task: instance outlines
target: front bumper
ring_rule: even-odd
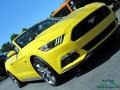
[[[63,67],[64,71],[61,73],[64,73],[77,66],[78,65],[83,61],[83,62],[87,60],[85,59],[87,59],[91,56],[93,52],[97,51],[98,49],[101,45],[102,44],[109,39],[110,35],[111,37],[113,33],[114,35],[114,32],[119,30],[120,28],[120,23],[117,27],[116,25],[116,28],[115,28],[102,40],[97,44],[95,45],[97,46],[93,46],[95,47],[90,50],[91,51],[86,51],[87,53],[84,58],[83,60],[80,60],[81,62],[75,63],[74,65],[72,63],[70,64],[74,66],[69,67],[68,69],[64,69]],[[77,60],[79,61],[79,58]]]

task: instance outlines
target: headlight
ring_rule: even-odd
[[[40,48],[41,51],[47,51],[57,46],[63,42],[64,35],[61,36],[52,41],[41,47]]]

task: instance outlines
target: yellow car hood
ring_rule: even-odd
[[[81,12],[77,11],[75,12],[73,13],[75,14],[71,14],[65,17],[60,21],[54,25],[47,29],[43,32],[39,34],[39,35],[35,38],[40,40],[43,41],[50,41],[57,38],[58,37],[66,33],[67,33],[68,29],[69,31],[68,27],[70,26],[74,26],[74,23],[77,19],[78,21],[78,18],[82,20],[84,16],[85,17],[86,16],[82,15],[86,13],[87,16],[87,13],[85,12]],[[49,37],[51,38],[48,38]]]

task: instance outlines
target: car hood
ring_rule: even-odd
[[[83,17],[82,12],[76,11],[75,10],[74,14],[71,14],[65,17],[60,21],[54,25],[47,29],[43,32],[39,34],[39,35],[35,38],[40,40],[43,41],[50,41],[66,33],[68,32],[66,31],[70,30],[68,28],[73,25],[76,20],[78,20],[78,18],[83,18],[84,16]],[[83,13],[85,13],[84,11]]]
[[[62,35],[66,34],[67,33],[67,29],[76,19],[77,18],[72,18],[68,19],[66,18],[62,20],[57,23],[44,31],[45,32],[40,33],[35,39],[34,41],[42,41],[45,42],[43,41],[47,42],[51,41]]]

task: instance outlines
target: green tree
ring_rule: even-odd
[[[2,52],[8,52],[14,49],[14,45],[9,42],[5,43],[2,45],[1,53]]]
[[[53,16],[52,15],[54,12],[55,11],[51,12],[50,16],[48,17],[52,18]]]
[[[22,28],[22,32],[27,31],[25,30],[29,30],[26,28]]]
[[[5,43],[3,44],[1,49],[0,50],[3,54],[3,52],[8,52],[14,49],[14,45],[10,42]],[[13,34],[10,36],[10,40],[12,41],[19,35],[17,34]]]

